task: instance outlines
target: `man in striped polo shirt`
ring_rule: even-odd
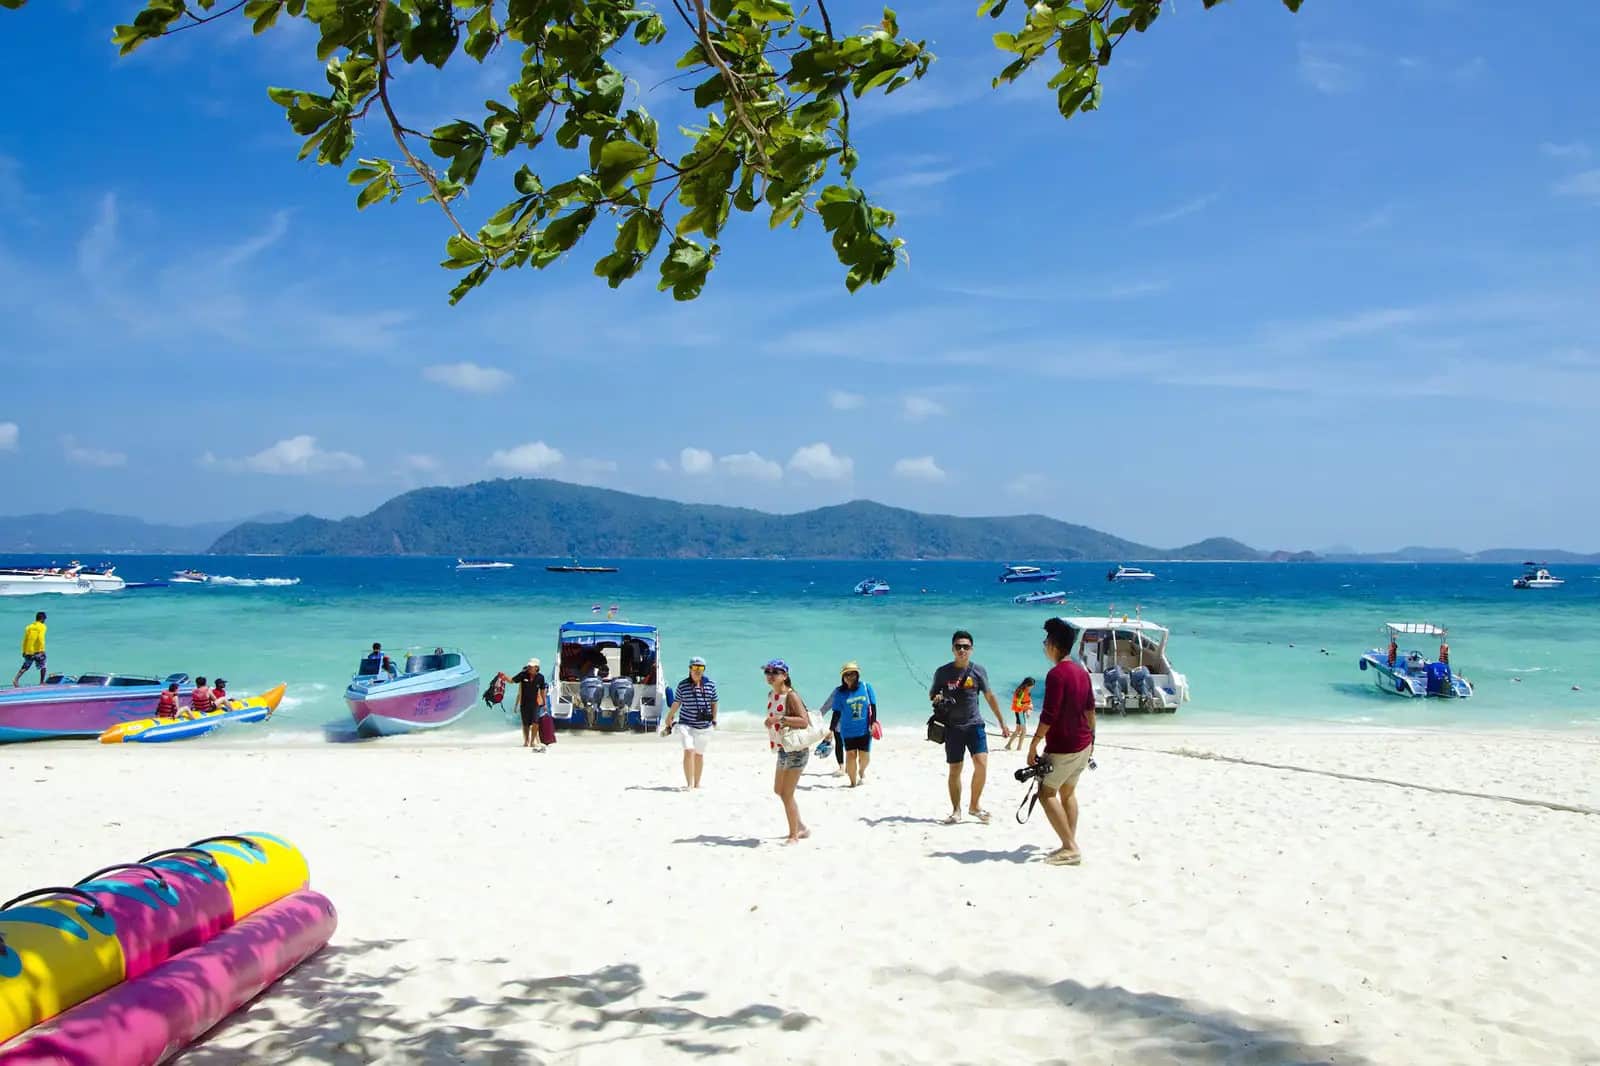
[[[689,675],[676,686],[676,705],[670,709],[661,734],[666,735],[674,730],[674,719],[683,750],[683,771],[687,789],[697,789],[700,784],[704,758],[717,717],[717,691],[714,681],[705,675],[706,665],[704,658],[694,656],[689,662]]]

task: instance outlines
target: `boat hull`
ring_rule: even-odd
[[[1445,684],[1435,684],[1430,690],[1428,674],[1407,671],[1398,664],[1392,667],[1388,662],[1386,653],[1374,649],[1364,654],[1359,661],[1360,669],[1369,673],[1379,691],[1391,695],[1409,698],[1467,698],[1473,695],[1472,685],[1467,680],[1451,672]]]
[[[78,595],[92,591],[91,585],[86,579],[56,575],[9,575],[0,578],[0,596],[19,596],[45,594]]]
[[[1002,583],[1040,583],[1056,580],[1059,576],[1059,572],[1044,572],[1036,574],[1010,574],[1002,575],[998,580]]]
[[[64,738],[97,737],[107,730],[129,722],[153,717],[162,686],[119,688],[87,686],[74,693],[76,686],[46,685],[10,690],[0,700],[0,743]],[[180,706],[186,706],[192,687],[180,690]]]
[[[368,737],[396,735],[444,728],[459,720],[474,706],[478,699],[479,679],[475,669],[443,679],[401,679],[374,685],[352,684],[346,693],[346,701],[359,735]]]

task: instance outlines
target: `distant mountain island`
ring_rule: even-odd
[[[1268,561],[1274,557],[1231,539],[1215,538],[1178,548],[1161,549],[1044,516],[970,517],[928,515],[863,500],[784,516],[728,506],[690,504],[545,479],[500,479],[461,486],[418,489],[396,497],[370,513],[335,521],[305,515],[286,522],[248,522],[220,536],[209,548],[215,554],[558,556],[672,558],[780,557],[865,559],[1202,560]]]
[[[1329,562],[1388,563],[1478,563],[1516,566],[1527,562],[1552,565],[1574,564],[1585,565],[1600,563],[1600,553],[1587,554],[1560,549],[1497,548],[1468,552],[1452,548],[1409,546],[1392,552],[1359,553],[1347,548],[1326,549],[1319,557]]]
[[[74,509],[52,514],[0,516],[0,551],[33,554],[63,553],[102,554],[195,554],[205,552],[216,539],[238,524],[237,520],[183,526],[149,523],[137,518]],[[291,516],[286,515],[262,515],[259,519],[280,520]]]

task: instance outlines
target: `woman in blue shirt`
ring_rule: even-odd
[[[861,680],[859,664],[852,661],[841,667],[841,682],[819,709],[820,714],[832,709],[831,729],[840,740],[845,760],[845,770],[852,788],[864,783],[869,762],[873,728],[877,713],[875,693],[871,686]]]

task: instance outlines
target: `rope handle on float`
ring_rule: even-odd
[[[132,865],[146,865],[157,859],[173,856],[195,857],[204,864],[217,868],[221,868],[215,856],[210,853],[195,847],[175,847],[158,851],[145,856]]]
[[[105,916],[104,908],[96,898],[87,892],[75,887],[59,886],[47,886],[25,892],[0,905],[0,912],[7,910],[24,901],[46,896],[64,896],[77,899],[91,908],[91,912],[96,918]]]
[[[241,844],[263,856],[266,854],[264,847],[254,840],[240,835],[218,835],[191,842],[186,848],[191,849],[199,849],[201,845],[212,843],[219,843],[228,842]]]
[[[159,871],[140,862],[112,864],[95,871],[78,880],[74,885],[81,886],[98,879],[104,875],[119,870],[137,870],[142,871],[152,877],[163,888],[169,887],[164,876]]]

